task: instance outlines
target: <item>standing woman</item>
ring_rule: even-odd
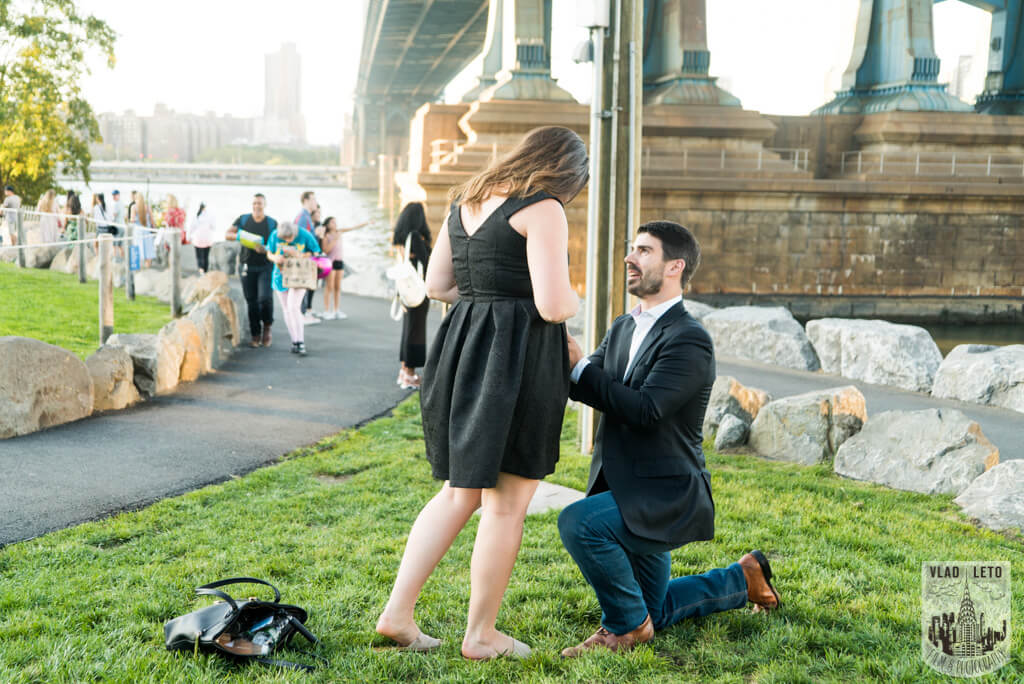
[[[167,228],[176,229],[181,232],[178,238],[182,244],[187,244],[186,234],[184,230],[186,217],[185,211],[181,208],[175,195],[169,194],[167,201],[167,208],[164,214],[164,224]]]
[[[40,226],[40,238],[43,243],[52,243],[58,241],[61,222],[59,217],[55,191],[49,188],[40,198],[37,204],[36,211],[40,214],[39,218]]]
[[[215,221],[211,211],[207,210],[205,203],[200,203],[196,216],[194,217],[188,230],[188,241],[194,245],[198,269],[201,274],[205,274],[208,270],[210,249],[212,245],[215,228]]]
[[[83,211],[79,197],[75,192],[69,190],[67,194],[64,212],[67,217],[65,221],[63,236],[66,240],[73,241],[78,240],[84,232],[81,228],[81,224],[80,219]]]
[[[97,250],[98,248],[98,239],[100,234],[108,234],[115,238],[118,230],[110,226],[108,220],[104,193],[94,193],[92,197],[92,202],[91,215],[96,228],[97,238]]]
[[[129,221],[137,226],[133,238],[133,243],[139,250],[139,258],[144,261],[147,268],[151,265],[151,261],[155,258],[155,240],[153,232],[149,229],[152,225],[151,215],[142,193],[133,191],[133,202],[130,208]]]
[[[301,304],[308,288],[286,288],[283,284],[283,278],[280,267],[285,258],[305,255],[312,256],[319,253],[320,248],[313,234],[308,231],[298,228],[294,223],[282,222],[270,236],[267,246],[267,258],[274,263],[272,278],[272,286],[277,295],[292,343],[291,351],[304,356],[307,352],[304,342],[304,323],[301,311]]]
[[[434,248],[426,278],[429,297],[453,304],[430,348],[423,379],[421,406],[427,456],[435,477],[445,481],[440,491],[422,510],[412,527],[390,598],[377,623],[377,631],[410,650],[430,650],[441,643],[420,630],[413,616],[420,590],[476,508],[482,510],[471,561],[471,591],[462,655],[478,661],[501,656],[526,657],[530,647],[495,629],[497,616],[520,546],[527,507],[541,479],[554,471],[570,379],[565,323],[578,309],[578,299],[570,284],[568,266],[568,227],[563,205],[573,199],[589,180],[586,147],[576,132],[558,126],[532,130],[510,154],[449,194],[454,201]]]
[[[347,318],[346,314],[339,310],[341,285],[344,277],[343,244],[342,234],[366,226],[367,222],[344,228],[338,228],[335,217],[328,217],[324,222],[322,227],[323,233],[321,240],[322,251],[332,262],[332,270],[327,276],[324,294],[324,320],[341,320]]]
[[[405,311],[402,320],[402,331],[399,356],[401,364],[397,384],[404,389],[420,388],[421,379],[414,370],[426,363],[426,324],[430,301],[428,297],[417,307]],[[423,205],[417,202],[406,205],[402,210],[395,225],[393,236],[393,243],[403,255],[407,239],[410,246],[410,253],[408,257],[414,268],[422,266],[424,271],[427,269],[431,250],[431,234],[426,221]]]

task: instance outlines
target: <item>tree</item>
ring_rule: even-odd
[[[100,139],[99,128],[90,105],[82,96],[79,82],[88,72],[85,62],[86,55],[95,52],[106,56],[108,66],[113,67],[115,33],[103,20],[79,12],[76,0],[0,0],[0,184],[14,186],[16,192],[29,202],[53,185],[58,171],[82,176],[88,182],[90,160],[89,143]]]

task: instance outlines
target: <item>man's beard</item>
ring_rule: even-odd
[[[641,272],[640,278],[631,283],[627,284],[627,291],[631,294],[638,297],[646,297],[657,293],[661,290],[663,283],[663,275],[655,271],[645,273]]]

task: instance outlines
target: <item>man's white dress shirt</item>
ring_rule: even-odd
[[[682,301],[682,295],[668,300],[646,311],[641,311],[639,304],[630,313],[636,326],[632,335],[627,365],[622,379],[627,378],[641,344],[658,320],[671,308]],[[571,372],[570,378],[573,383],[577,383],[583,371],[590,362],[585,355],[576,365]]]

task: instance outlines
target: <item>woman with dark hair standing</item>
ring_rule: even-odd
[[[414,371],[426,363],[426,324],[430,301],[428,297],[417,307],[405,311],[402,320],[402,331],[399,356],[401,364],[397,384],[404,389],[420,388],[420,378]],[[401,212],[396,222],[393,235],[393,243],[403,255],[408,240],[410,253],[408,257],[414,268],[426,270],[431,252],[431,234],[427,224],[423,205],[417,202],[406,205]]]
[[[201,274],[205,274],[209,269],[209,253],[212,245],[216,227],[214,218],[211,211],[201,201],[196,215],[190,225],[187,234],[188,241],[194,245],[198,269]]]
[[[578,299],[570,284],[568,265],[568,225],[563,205],[571,201],[589,181],[586,145],[576,133],[560,126],[533,129],[513,151],[451,193],[451,211],[438,235],[426,275],[428,296],[452,304],[429,351],[420,398],[427,456],[435,477],[445,481],[439,493],[422,509],[411,530],[390,598],[378,621],[376,630],[409,650],[431,650],[441,642],[421,632],[413,616],[420,590],[475,510],[482,509],[470,567],[471,587],[466,631],[462,643],[462,656],[479,661],[500,656],[527,657],[530,647],[497,630],[496,621],[521,542],[526,510],[541,478],[555,471],[561,428],[569,387],[569,362],[565,321],[577,312]]]

